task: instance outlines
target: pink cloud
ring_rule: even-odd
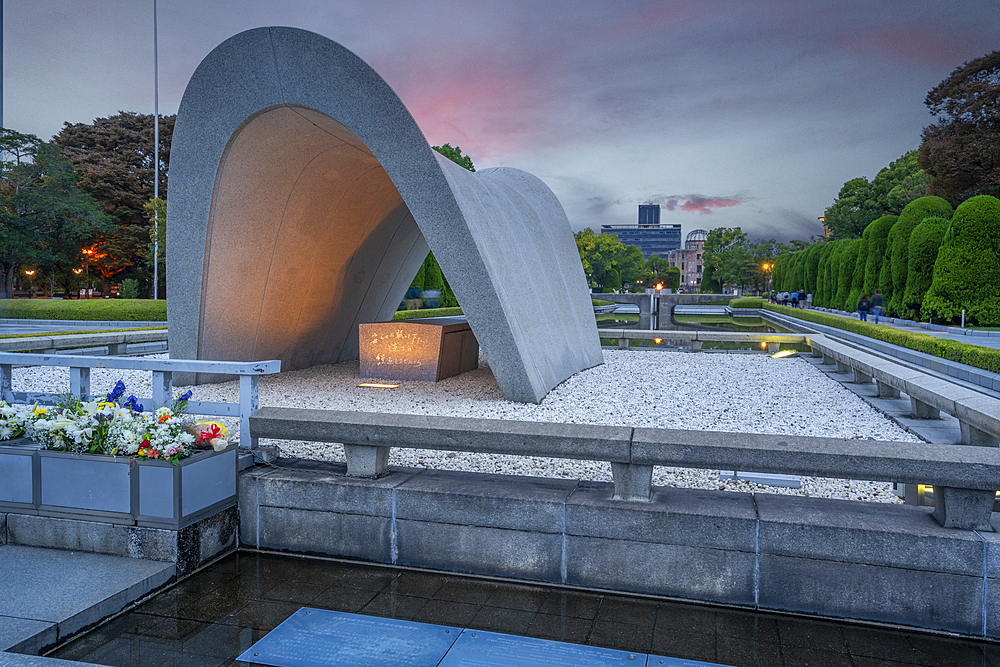
[[[684,211],[695,212],[706,214],[711,214],[713,209],[735,206],[746,202],[747,198],[740,195],[730,197],[720,196],[709,196],[694,194],[680,196],[671,196],[661,203],[668,211],[673,211],[679,208]]]

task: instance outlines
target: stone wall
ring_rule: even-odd
[[[331,555],[400,565],[667,596],[774,611],[883,622],[976,636],[1000,637],[1000,597],[996,580],[1000,575],[1000,534],[941,528],[926,508],[783,496],[655,487],[652,503],[612,500],[612,484],[397,468],[377,480],[349,478],[344,465],[304,462],[290,468],[253,467],[242,474],[240,488],[240,543],[249,547]]]

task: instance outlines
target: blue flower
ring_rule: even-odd
[[[179,401],[185,401],[189,400],[192,396],[193,394],[191,390],[188,390],[178,398]]]
[[[134,395],[130,395],[126,401],[125,406],[131,409],[132,411],[140,413],[143,412],[143,405],[138,403],[136,398]]]
[[[116,384],[113,390],[106,395],[106,402],[116,402],[123,394],[126,388],[124,382],[120,379]]]

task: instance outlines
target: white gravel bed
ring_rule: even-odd
[[[479,369],[439,382],[402,382],[397,389],[360,388],[358,361],[282,373],[260,378],[260,405],[520,420],[817,436],[919,442],[915,437],[801,358],[772,359],[764,354],[699,354],[605,349],[603,365],[576,374],[554,389],[538,406],[505,401],[485,360],[481,356]],[[604,481],[611,481],[610,463],[396,448],[391,450],[390,465]],[[655,485],[785,494],[898,503],[890,484],[804,477],[800,489],[764,486],[749,482],[719,479],[718,471],[656,467],[652,478]],[[61,392],[68,390],[69,374],[67,368],[35,367],[14,369],[13,390]],[[95,396],[110,391],[117,379],[125,380],[128,392],[144,398],[151,395],[150,372],[92,369],[91,390]],[[344,456],[341,445],[276,440],[284,456],[343,462]],[[238,381],[194,387],[194,400],[238,403]],[[226,420],[234,437],[238,434],[238,422]]]

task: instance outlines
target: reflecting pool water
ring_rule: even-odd
[[[631,596],[606,594],[469,577],[452,576],[358,563],[243,551],[220,560],[51,653],[52,657],[106,665],[145,667],[165,665],[234,665],[239,654],[303,606],[477,629],[745,667],[913,667],[1000,666],[1000,645],[901,631],[702,606]]]

